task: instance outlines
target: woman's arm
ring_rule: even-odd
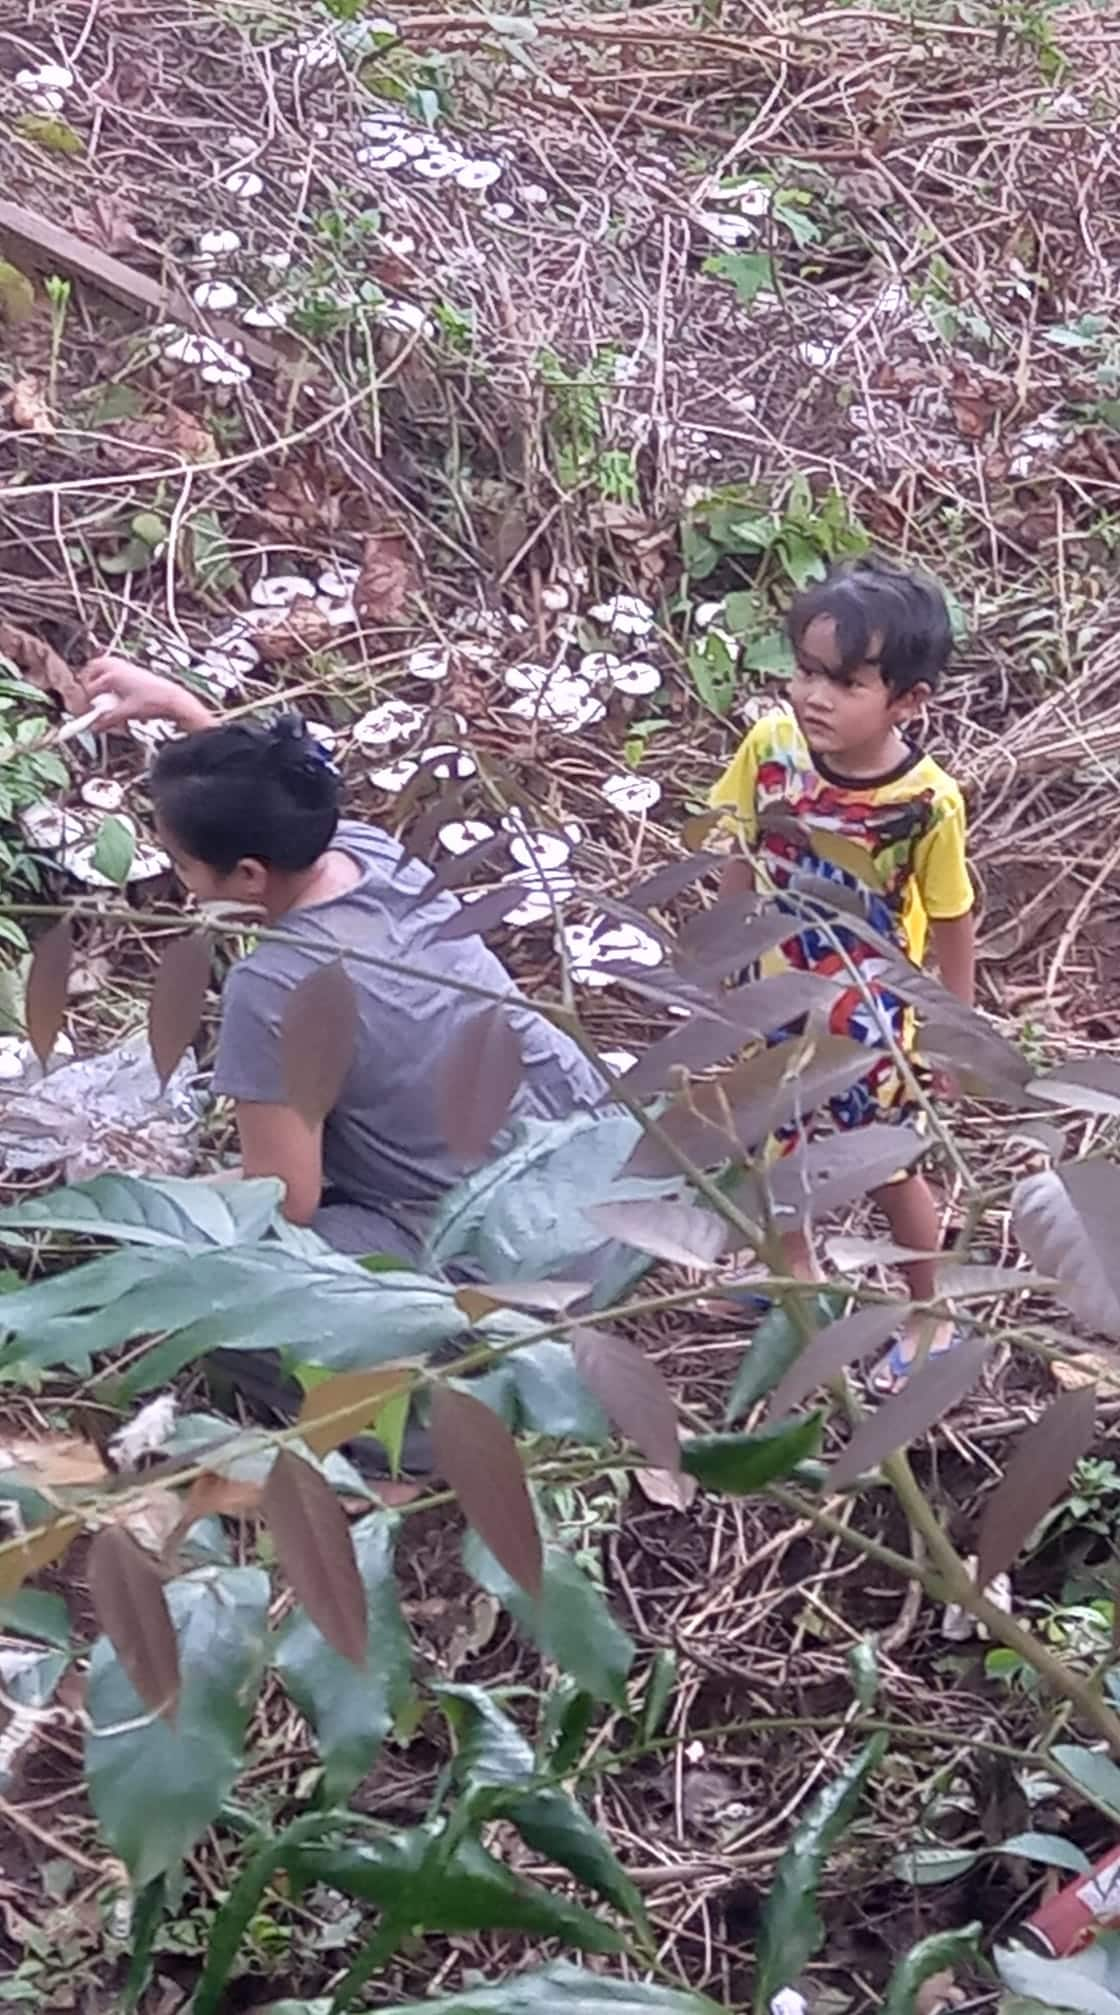
[[[313,1129],[289,1106],[237,1100],[236,1117],[242,1157],[241,1175],[246,1179],[274,1177],[284,1182],[286,1193],[282,1213],[291,1223],[309,1225],[320,1204],[323,1184],[321,1126]]]
[[[82,681],[92,700],[105,696],[115,703],[97,718],[98,732],[126,727],[130,720],[169,719],[188,733],[217,725],[219,717],[183,686],[120,657],[104,655],[89,662],[83,670]]]
[[[939,973],[943,984],[967,1006],[973,1006],[975,993],[975,913],[971,910],[961,916],[950,919],[931,920],[932,941]]]

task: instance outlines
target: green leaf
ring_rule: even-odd
[[[555,1937],[582,1950],[603,1953],[618,1951],[622,1943],[618,1933],[591,1913],[517,1877],[473,1838],[464,1838],[443,1858],[430,1854],[439,1834],[420,1827],[341,1848],[307,1848],[289,1858],[289,1872],[375,1904],[398,1920],[407,1931],[471,1932],[489,1929],[520,1930],[539,1937]]]
[[[1000,1844],[996,1851],[1007,1854],[1017,1854],[1026,1859],[1065,1869],[1078,1874],[1088,1874],[1091,1870],[1091,1863],[1083,1851],[1072,1842],[1057,1836],[1028,1831],[1011,1837]]]
[[[159,545],[167,538],[168,527],[165,522],[158,514],[151,512],[140,512],[132,518],[130,528],[134,536],[153,548]]]
[[[748,1342],[727,1404],[726,1419],[732,1423],[770,1393],[798,1357],[804,1344],[800,1331],[783,1308],[774,1305],[762,1320]]]
[[[558,1339],[546,1339],[509,1354],[502,1367],[508,1371],[514,1403],[512,1426],[521,1431],[552,1436],[570,1436],[586,1444],[600,1444],[610,1439],[611,1431],[606,1415],[577,1372],[569,1343]],[[539,1318],[524,1320],[526,1330],[539,1327]]]
[[[1120,1768],[1106,1756],[1076,1745],[1058,1744],[1049,1751],[1050,1758],[1083,1790],[1090,1801],[1114,1819],[1120,1819]]]
[[[368,1610],[367,1665],[360,1669],[331,1647],[303,1610],[297,1610],[280,1634],[274,1662],[288,1692],[313,1726],[324,1767],[323,1800],[330,1804],[343,1802],[373,1764],[381,1744],[410,1697],[411,1644],[400,1609],[393,1559],[397,1520],[380,1510],[349,1528]]]
[[[820,1439],[822,1417],[819,1412],[794,1422],[760,1430],[752,1434],[715,1434],[695,1437],[682,1443],[682,1467],[706,1488],[734,1495],[747,1495],[791,1473],[799,1463],[816,1452]]]
[[[132,537],[113,553],[98,558],[98,564],[101,572],[110,576],[142,571],[152,565],[153,549],[147,542],[138,537]]]
[[[180,1704],[174,1724],[146,1712],[105,1636],[98,1639],[91,1656],[87,1700],[91,1724],[84,1752],[91,1802],[111,1847],[126,1864],[137,1889],[176,1867],[218,1813],[242,1766],[244,1734],[263,1666],[270,1592],[267,1575],[255,1568],[204,1570],[205,1578],[184,1577],[167,1585],[166,1594],[177,1636],[181,1682]]]
[[[643,1741],[651,1741],[659,1732],[678,1680],[678,1662],[675,1654],[667,1649],[657,1651],[651,1665],[643,1707],[641,1731]]]
[[[901,1880],[910,1882],[915,1886],[931,1886],[947,1881],[953,1880],[972,1869],[981,1858],[979,1851],[929,1845],[908,1850],[894,1857],[892,1864],[893,1873]]]
[[[870,1639],[864,1639],[850,1646],[847,1656],[847,1662],[854,1695],[858,1705],[866,1713],[874,1704],[878,1690],[879,1678],[877,1654],[874,1641]]]
[[[626,1703],[626,1681],[635,1653],[634,1643],[610,1613],[604,1595],[561,1547],[545,1547],[542,1589],[539,1599],[533,1600],[508,1576],[475,1533],[469,1531],[465,1536],[463,1554],[465,1570],[504,1606],[520,1629],[542,1652],[597,1699],[623,1709]]]
[[[93,868],[121,887],[126,883],[136,853],[136,837],[130,826],[118,817],[110,816],[103,820],[97,832],[92,858]]]
[[[123,383],[110,383],[103,386],[91,388],[90,397],[96,401],[90,414],[90,423],[95,429],[114,421],[135,417],[142,409],[142,399],[137,387]]]
[[[796,667],[793,649],[788,637],[784,631],[774,631],[745,644],[743,648],[743,664],[748,669],[768,676],[791,677]]]
[[[613,1980],[562,1961],[542,1969],[520,1973],[505,1982],[481,1983],[454,1995],[386,2007],[382,2015],[719,2015],[716,2004],[686,1990],[628,1980]],[[285,2002],[263,2010],[260,2015],[328,2015],[328,2002]]]
[[[24,1587],[13,1595],[0,1600],[0,1628],[43,1641],[60,1650],[69,1650],[71,1642],[70,1624],[66,1603],[60,1595]]]
[[[203,589],[227,589],[236,585],[238,577],[231,561],[230,548],[219,519],[214,511],[204,510],[195,513],[190,524],[192,567],[198,586]]]
[[[648,1924],[643,1899],[608,1842],[571,1794],[554,1787],[543,1787],[518,1797],[504,1799],[499,1810],[517,1829],[528,1846],[567,1869],[636,1924],[648,1940]]]
[[[773,288],[773,267],[770,255],[758,252],[745,253],[720,253],[706,260],[703,267],[703,272],[729,281],[734,287],[742,305],[749,307],[761,291]]]
[[[933,1934],[919,1941],[898,1963],[892,1973],[881,2015],[913,2015],[920,1987],[935,1974],[965,1965],[974,1959],[982,1926],[978,1921],[958,1930]]]
[[[504,1714],[485,1690],[474,1685],[443,1683],[434,1689],[457,1741],[454,1769],[456,1780],[468,1790],[480,1785],[528,1785],[533,1779],[536,1767],[533,1749],[512,1720]]]
[[[816,1907],[817,1892],[827,1856],[852,1823],[866,1781],[887,1750],[887,1737],[877,1734],[817,1797],[797,1827],[778,1865],[760,1928],[754,2001],[755,2015],[766,2015],[773,1997],[798,1976],[820,1945],[825,1932]]]
[[[1047,2009],[1076,2011],[1076,2015],[1120,2015],[1120,1997],[1107,1986],[1099,1976],[1101,1955],[1093,1947],[1074,1958],[1047,1959],[1022,1947],[995,1948],[993,1956],[1000,1978],[1017,1993],[1040,2000]]]
[[[339,1826],[337,1814],[311,1813],[294,1820],[277,1835],[270,1831],[244,1860],[240,1872],[210,1927],[203,1970],[191,2003],[192,2015],[217,2015],[223,2005],[225,1987],[234,1966],[240,1945],[272,1878],[290,1862],[293,1851],[328,1828]]]
[[[282,1185],[272,1179],[242,1181],[226,1186],[173,1177],[148,1179],[109,1173],[82,1183],[55,1189],[25,1203],[0,1209],[0,1228],[27,1231],[69,1231],[125,1244],[166,1246],[229,1245],[255,1242],[276,1227],[282,1200]]]
[[[779,542],[779,552],[786,572],[798,591],[804,590],[811,582],[823,580],[827,571],[826,559],[817,546],[787,525],[783,528]]]

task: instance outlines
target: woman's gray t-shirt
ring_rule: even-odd
[[[286,1103],[280,1034],[287,998],[300,981],[325,963],[354,950],[400,960],[439,976],[423,980],[352,959],[344,961],[358,1000],[359,1022],[353,1060],[323,1135],[324,1189],[385,1212],[419,1232],[443,1193],[468,1171],[447,1145],[438,1107],[442,1060],[446,1049],[485,1004],[446,983],[457,979],[502,993],[511,983],[505,968],[478,936],[436,943],[434,934],[461,908],[457,898],[445,891],[422,903],[416,901],[432,874],[380,829],[354,823],[341,824],[333,846],[351,857],[362,871],[354,887],[327,902],[291,911],[276,925],[298,943],[263,942],[226,977],[213,1089],[242,1102]],[[601,1103],[605,1085],[571,1039],[525,1008],[510,1008],[507,1015],[520,1040],[524,1076],[510,1117],[560,1118]]]

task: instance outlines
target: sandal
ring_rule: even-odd
[[[867,1376],[866,1383],[870,1396],[877,1398],[885,1398],[893,1396],[904,1389],[914,1368],[916,1355],[908,1357],[904,1354],[905,1337],[899,1332],[891,1341],[888,1351]],[[924,1366],[948,1354],[961,1342],[963,1332],[955,1326],[944,1340],[933,1345],[923,1359]]]

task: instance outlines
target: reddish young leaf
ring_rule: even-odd
[[[572,1332],[572,1351],[578,1374],[617,1428],[640,1450],[654,1470],[670,1472],[680,1469],[680,1450],[676,1411],[672,1395],[659,1368],[628,1340],[610,1332],[582,1327]]]
[[[990,1347],[987,1339],[979,1333],[964,1334],[950,1351],[929,1361],[911,1376],[905,1386],[857,1427],[848,1446],[829,1472],[829,1486],[840,1490],[920,1436],[963,1399],[980,1377]]]
[[[527,880],[505,882],[497,889],[488,891],[473,901],[463,903],[458,913],[443,923],[434,934],[434,942],[451,941],[482,934],[503,921],[509,913],[519,905],[530,885]]]
[[[279,1561],[293,1590],[322,1636],[338,1653],[359,1668],[366,1664],[368,1623],[366,1599],[345,1514],[332,1487],[306,1462],[285,1448],[277,1455],[262,1493],[261,1508],[273,1537]]]
[[[474,844],[463,853],[444,856],[432,870],[430,879],[409,905],[409,909],[418,909],[441,894],[456,889],[461,883],[468,881],[475,868],[488,862],[495,854],[508,848],[509,833],[497,832]]]
[[[867,1071],[867,1048],[844,1037],[826,1035],[819,1038],[800,1036],[762,1050],[710,1080],[691,1085],[658,1116],[659,1131],[668,1139],[643,1134],[623,1167],[625,1175],[662,1176],[680,1173],[681,1161],[669,1148],[669,1141],[695,1163],[708,1167],[737,1156],[744,1147],[751,1148],[800,1110],[810,1110],[846,1089]]]
[[[680,1067],[701,1072],[742,1050],[751,1040],[776,1030],[794,1017],[828,1005],[836,992],[834,981],[813,973],[787,972],[723,992],[713,990],[709,1012],[697,1015],[650,1046],[622,1082],[628,1095],[644,1097],[662,1090],[672,1082],[673,1072]]]
[[[301,1437],[316,1456],[322,1458],[369,1427],[388,1400],[405,1389],[411,1382],[411,1373],[398,1365],[369,1371],[355,1370],[336,1374],[313,1386],[304,1399],[298,1420]]]
[[[1092,1444],[1095,1420],[1095,1387],[1088,1386],[1062,1394],[1020,1440],[1003,1478],[985,1508],[977,1543],[977,1587],[987,1589],[998,1574],[1010,1567],[1030,1533],[1062,1493],[1075,1466]]]
[[[155,978],[149,1006],[148,1031],[151,1056],[161,1087],[165,1086],[197,1033],[202,1020],[211,973],[211,949],[208,934],[199,931],[173,939],[165,947]]]
[[[659,1258],[687,1266],[711,1266],[725,1247],[728,1228],[722,1219],[691,1204],[661,1200],[622,1200],[586,1206],[585,1214],[608,1235]]]
[[[644,910],[663,907],[699,879],[721,867],[725,857],[717,852],[700,850],[657,870],[634,886],[628,893],[628,901],[634,908]]]
[[[909,1304],[893,1303],[864,1307],[827,1325],[816,1333],[779,1382],[770,1399],[768,1413],[770,1419],[779,1420],[817,1387],[830,1381],[851,1363],[885,1344],[909,1315]]]
[[[517,1447],[507,1428],[493,1411],[471,1395],[441,1383],[433,1389],[431,1407],[431,1435],[436,1466],[455,1493],[465,1517],[509,1575],[534,1599],[541,1595],[543,1561],[541,1542]]]
[[[36,1056],[43,1067],[47,1065],[65,1018],[69,977],[73,951],[72,924],[66,916],[52,927],[36,944],[27,978],[25,1002],[25,1017],[28,1036]]]
[[[1120,1339],[1120,1239],[1116,1236],[1120,1217],[1120,1168],[1105,1159],[1092,1158],[1028,1176],[1015,1187],[1011,1203],[1012,1224],[1018,1240],[1041,1271],[1058,1279],[1060,1297],[1086,1327]]]
[[[464,1160],[480,1160],[504,1125],[522,1078],[521,1043],[502,1006],[494,1005],[472,1016],[445,1052],[439,1067],[440,1090],[439,1109],[447,1141],[454,1154]]]
[[[177,1642],[159,1570],[152,1559],[123,1527],[107,1526],[93,1540],[88,1559],[88,1583],[96,1616],[144,1706],[173,1722],[177,1709],[180,1683]]]
[[[319,1125],[333,1109],[353,1060],[358,1026],[358,1006],[354,987],[339,958],[313,971],[292,990],[285,1007],[281,1029],[281,1052],[286,1102],[313,1128]]]

